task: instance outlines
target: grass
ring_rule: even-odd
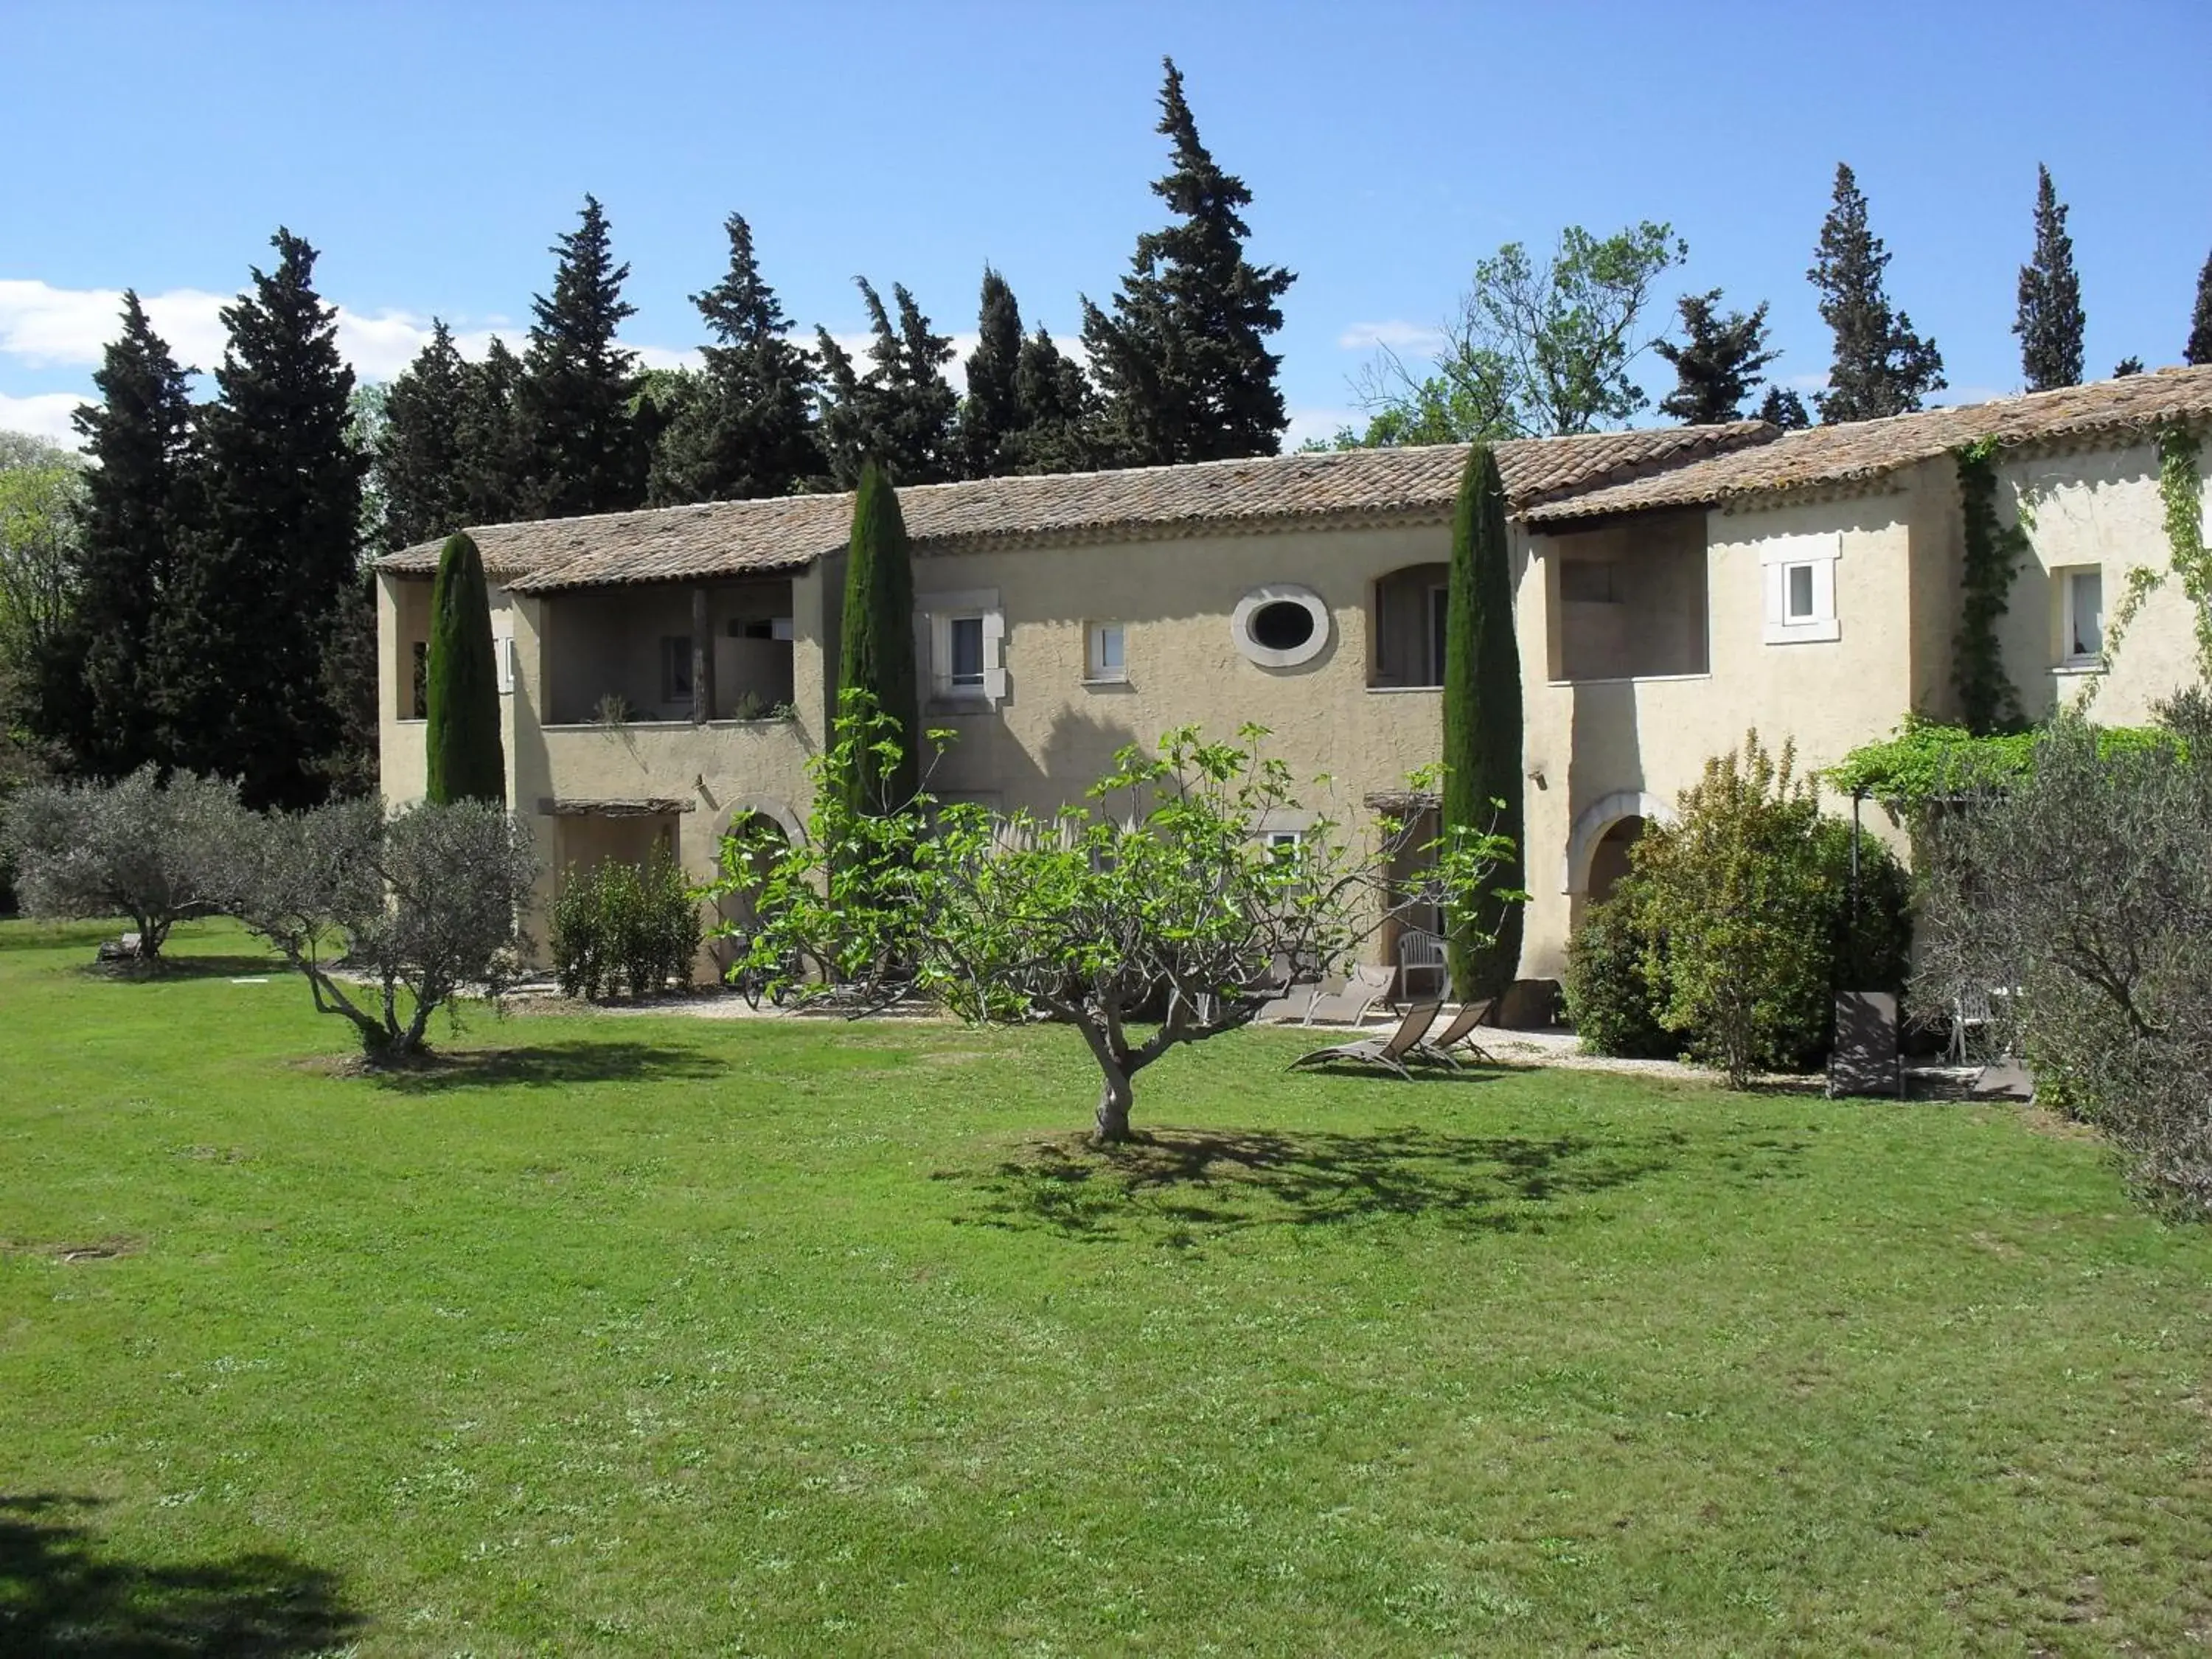
[[[1582,1072],[1514,1072],[1424,1084],[1281,1073],[1298,1039],[1257,1032],[1182,1052],[1141,1079],[1137,1117],[1156,1139],[1110,1158],[1082,1148],[1091,1084],[1067,1033],[624,1018],[473,1019],[445,1069],[386,1081],[333,1075],[348,1036],[233,931],[184,929],[182,972],[140,984],[82,974],[97,932],[0,925],[0,1653],[1728,1654],[2175,1653],[2208,1640],[2212,1240],[2132,1210],[2097,1145],[2003,1109],[1758,1097]]]

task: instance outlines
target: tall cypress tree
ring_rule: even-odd
[[[840,483],[856,484],[866,464],[873,462],[899,484],[945,482],[959,473],[953,426],[959,400],[942,371],[954,354],[949,337],[937,333],[903,284],[893,284],[896,322],[868,279],[855,277],[872,319],[871,367],[865,375],[856,374],[850,356],[826,331],[817,328],[818,351],[823,368],[819,437],[832,476]]]
[[[1802,429],[1808,427],[1812,422],[1802,399],[1794,389],[1771,385],[1757,411],[1756,417],[1786,431]]]
[[[136,292],[125,291],[119,337],[107,345],[94,380],[101,401],[78,409],[72,418],[91,465],[83,472],[76,592],[70,623],[40,669],[36,724],[42,734],[60,743],[78,770],[104,777],[120,777],[147,763],[167,761],[155,710],[158,699],[155,641],[157,620],[172,601],[180,540],[193,530],[192,410],[186,374],[152,329]]]
[[[978,319],[978,344],[965,365],[968,390],[958,416],[958,443],[964,477],[980,478],[1013,471],[1018,465],[1018,432],[1024,423],[1018,381],[1024,340],[1018,305],[1009,284],[999,272],[987,265],[983,273]]]
[[[1814,398],[1825,422],[1876,418],[1918,410],[1925,393],[1945,386],[1941,355],[1933,340],[1923,340],[1912,330],[1908,314],[1892,309],[1882,281],[1891,255],[1869,227],[1866,201],[1848,165],[1838,165],[1832,207],[1824,222],[1809,279],[1820,294],[1820,313],[1835,337],[1828,391]]]
[[[428,643],[426,724],[427,799],[438,805],[472,799],[503,806],[506,803],[506,777],[498,701],[497,674],[485,576],[478,548],[468,535],[456,532],[444,543],[432,592],[431,632]]]
[[[1020,424],[1012,443],[1014,471],[1024,473],[1060,473],[1094,470],[1102,464],[1097,438],[1098,397],[1079,362],[1062,353],[1042,325],[1021,345],[1016,375],[1016,391]]]
[[[1504,489],[1494,453],[1487,443],[1470,448],[1455,507],[1447,601],[1443,703],[1443,781],[1440,822],[1448,843],[1463,834],[1498,833],[1510,839],[1514,851],[1497,872],[1498,886],[1516,890],[1523,885],[1522,698]],[[1517,972],[1522,936],[1521,907],[1509,903],[1495,940],[1474,940],[1465,921],[1447,930],[1447,957],[1455,994],[1462,1001],[1502,995]]]
[[[473,524],[503,523],[522,516],[530,462],[517,401],[525,371],[521,361],[502,340],[495,335],[481,363],[467,364],[456,438],[464,481],[462,523]]]
[[[1718,424],[1740,419],[1743,402],[1759,380],[1761,371],[1781,355],[1766,345],[1767,303],[1761,302],[1752,313],[1718,313],[1722,290],[1716,289],[1703,295],[1685,295],[1677,301],[1686,337],[1680,346],[1666,340],[1655,341],[1655,349],[1677,370],[1678,386],[1657,405],[1662,412],[1689,424]]]
[[[1288,416],[1276,378],[1280,359],[1265,347],[1284,322],[1278,302],[1296,278],[1287,269],[1252,265],[1243,255],[1249,228],[1237,211],[1253,200],[1244,181],[1223,171],[1201,142],[1175,64],[1165,58],[1158,131],[1172,141],[1173,166],[1152,187],[1178,217],[1169,228],[1142,234],[1109,314],[1085,298],[1083,337],[1105,398],[1107,439],[1124,465],[1149,465],[1278,453]]]
[[[576,230],[562,234],[551,249],[558,259],[551,295],[538,295],[514,403],[528,471],[521,505],[530,517],[555,517],[626,510],[644,501],[650,455],[639,434],[633,408],[638,380],[636,356],[617,344],[617,331],[636,309],[621,298],[629,267],[614,263],[606,216],[595,198],[586,194]]]
[[[2034,214],[2034,247],[2032,260],[2019,271],[2017,315],[2013,331],[2021,339],[2026,389],[2033,392],[2080,384],[2083,377],[2085,318],[2067,225],[2068,208],[2057,200],[2048,167],[2039,164],[2039,186]]]
[[[327,789],[321,763],[337,742],[337,721],[319,679],[323,640],[357,568],[357,519],[367,460],[352,442],[349,404],[355,378],[337,350],[334,307],[325,305],[312,283],[316,250],[283,228],[271,240],[279,256],[273,271],[252,270],[252,290],[222,313],[230,338],[216,378],[220,397],[201,420],[204,523],[182,544],[173,603],[164,606],[155,629],[158,696],[170,761],[188,769],[238,778],[249,805],[297,807],[319,801]]]
[[[883,772],[878,757],[865,749],[853,774],[842,781],[848,801],[860,810],[878,811],[908,802],[917,788],[921,729],[914,637],[914,593],[909,546],[896,490],[882,469],[871,461],[865,464],[856,489],[843,599],[838,689],[841,699],[847,690],[862,690],[893,724],[902,756],[896,769]]]
[[[2184,362],[2191,367],[2212,363],[2212,256],[2208,256],[2198,279],[2191,330],[2185,347]]]
[[[742,499],[794,494],[823,469],[810,415],[814,373],[808,354],[787,338],[791,324],[775,293],[760,275],[750,225],[734,213],[725,222],[730,246],[729,267],[721,282],[692,298],[715,342],[706,346],[699,386],[662,436],[653,463],[648,496],[654,504]]]
[[[434,319],[433,338],[389,386],[385,400],[383,428],[375,444],[374,465],[385,497],[384,543],[389,548],[404,547],[455,532],[470,520],[465,433],[471,374],[444,321]]]

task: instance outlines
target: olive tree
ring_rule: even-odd
[[[238,858],[251,823],[231,782],[178,772],[164,784],[150,764],[113,783],[43,784],[26,787],[8,802],[0,825],[0,846],[14,865],[17,895],[28,915],[60,918],[130,917],[135,925],[137,960],[155,963],[175,922],[225,910],[234,889]]]
[[[1167,733],[1153,749],[1126,747],[1084,804],[1047,817],[935,802],[925,790],[905,803],[877,811],[818,782],[808,840],[793,848],[766,836],[726,842],[721,891],[744,891],[758,921],[742,935],[732,975],[802,998],[844,998],[863,1010],[914,994],[933,996],[963,1020],[981,1024],[1060,1018],[1079,1030],[1101,1075],[1094,1129],[1102,1143],[1128,1139],[1135,1076],[1174,1048],[1249,1024],[1285,969],[1323,975],[1339,969],[1398,911],[1440,902],[1455,920],[1497,916],[1525,896],[1497,885],[1510,850],[1499,836],[1466,830],[1415,850],[1408,821],[1388,819],[1373,842],[1357,846],[1335,820],[1301,811],[1287,767],[1260,752],[1263,730],[1246,726],[1234,742],[1211,742],[1190,726]],[[874,753],[885,776],[896,770],[890,724],[860,699],[848,699],[834,746],[817,762],[822,776],[839,776],[860,750]],[[1413,850],[1432,860],[1420,878],[1393,881],[1398,855]],[[1299,823],[1296,846],[1276,844],[1262,828]]]
[[[518,922],[538,871],[526,829],[498,806],[471,799],[415,805],[387,817],[380,800],[338,802],[295,815],[273,814],[262,820],[240,878],[236,915],[308,981],[316,1009],[349,1020],[372,1066],[401,1065],[420,1058],[431,1016],[473,988],[495,997],[520,974],[526,943]]]
[[[2128,1159],[2130,1177],[2141,1194],[2182,1213],[2212,1218],[2212,699],[2197,690],[2166,709],[2167,739],[2157,744],[2111,743],[2076,714],[2063,714],[2037,738],[2033,766],[2013,779],[1964,791],[1932,822],[1923,897],[1918,990],[1933,1005],[1987,998],[2002,1039],[2033,1061],[2043,1091],[2102,1128]]]

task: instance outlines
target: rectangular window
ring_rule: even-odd
[[[414,641],[411,649],[411,719],[427,720],[428,654],[428,641]]]
[[[2063,572],[2064,613],[2065,665],[2088,667],[2102,661],[2103,604],[2101,568],[2094,568]]]
[[[1127,679],[1124,625],[1117,623],[1091,623],[1088,631],[1086,678],[1095,682],[1121,682]]]
[[[1785,566],[1786,589],[1784,621],[1792,625],[1815,620],[1815,568],[1811,562]]]
[[[963,690],[981,691],[984,683],[984,618],[981,615],[952,617],[948,621],[948,681],[956,692]]]
[[[661,702],[665,704],[688,703],[692,697],[692,643],[690,635],[663,636],[661,640]]]

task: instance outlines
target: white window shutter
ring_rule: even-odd
[[[1004,665],[1005,622],[1002,611],[994,611],[985,613],[982,621],[983,689],[986,696],[994,702],[1005,698],[1007,694],[1006,673]]]
[[[498,691],[502,695],[511,695],[516,690],[517,656],[514,641],[511,635],[495,635],[495,651]]]

